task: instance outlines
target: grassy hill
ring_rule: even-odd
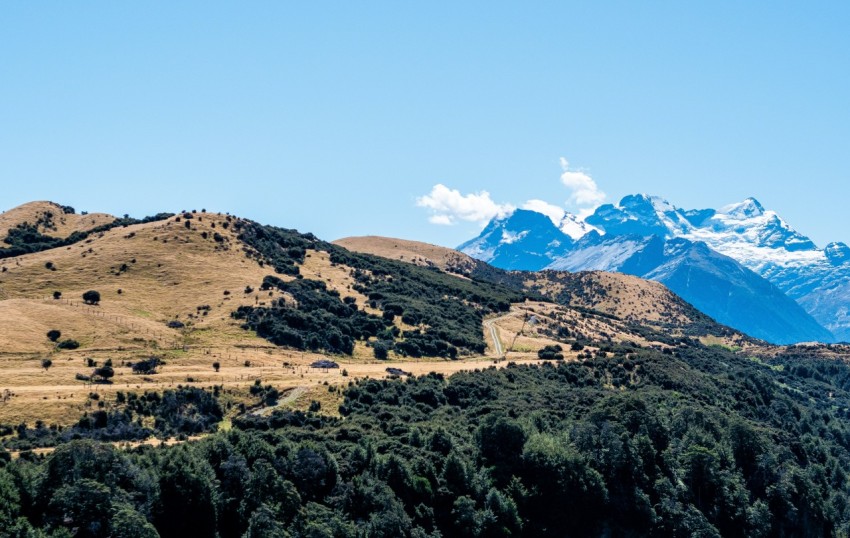
[[[222,386],[237,392],[242,401],[253,401],[246,392],[258,378],[283,390],[300,389],[294,405],[306,408],[313,399],[331,402],[339,396],[315,387],[325,381],[340,383],[343,368],[350,377],[385,376],[386,360],[414,373],[432,370],[450,373],[504,358],[522,362],[536,361],[544,346],[559,346],[566,361],[609,355],[624,345],[673,349],[684,339],[710,333],[713,327],[661,287],[618,275],[551,275],[531,281],[528,274],[503,272],[441,248],[385,239],[383,252],[407,252],[405,262],[352,251],[297,231],[265,226],[237,217],[200,211],[158,215],[149,219],[105,219],[93,228],[59,228],[49,237],[43,224],[36,233],[62,242],[56,246],[0,259],[0,386],[14,395],[0,406],[0,424],[41,421],[68,425],[90,408],[89,389],[110,395],[122,391],[165,390],[187,382],[203,387]],[[6,212],[15,227],[38,211],[61,209],[58,204],[36,204]],[[83,380],[108,361],[115,365],[112,383],[87,386]],[[155,376],[134,375],[131,365],[154,356],[166,364]],[[310,369],[309,365],[327,355],[343,367],[332,372]],[[99,305],[85,305],[81,296],[90,289],[101,293]],[[46,337],[52,329],[62,333],[55,343]],[[80,347],[60,349],[56,343],[71,341]],[[67,225],[78,215],[64,213]]]
[[[45,235],[56,238],[65,238],[76,232],[84,232],[113,222],[115,217],[105,213],[77,214],[74,208],[47,201],[37,201],[21,205],[0,214],[0,231],[6,231],[24,224],[30,224],[39,232]]]

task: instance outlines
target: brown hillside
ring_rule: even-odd
[[[4,212],[0,216],[0,237],[5,237],[8,230],[24,223],[34,224],[42,234],[53,237],[64,238],[78,231],[83,232],[114,221],[116,217],[103,213],[94,213],[85,215],[66,213],[61,205],[47,201],[37,201],[24,204]]]
[[[178,216],[162,221],[116,228],[67,247],[0,260],[0,299],[19,299],[7,307],[7,319],[0,319],[13,331],[16,326],[26,327],[25,316],[14,318],[13,311],[28,311],[20,301],[26,300],[66,311],[65,327],[53,327],[80,341],[83,347],[100,344],[89,335],[91,316],[95,313],[141,326],[153,325],[172,339],[180,333],[164,326],[169,320],[178,320],[191,326],[200,334],[202,329],[226,330],[236,326],[229,314],[240,304],[253,304],[262,300],[257,293],[245,294],[246,285],[256,287],[270,271],[245,256],[240,243],[226,226],[228,217],[211,214],[198,214],[189,220]],[[90,288],[99,291],[102,297],[101,305],[94,307],[82,305],[81,295]],[[0,332],[0,348],[21,346],[21,341],[4,341]],[[56,290],[62,294],[58,301],[52,298]]]
[[[625,274],[591,271],[575,273],[544,271],[526,282],[529,287],[537,289],[546,295],[564,304],[576,307],[592,309],[616,316],[624,320],[652,324],[667,323],[679,326],[697,322],[703,316],[662,284]]]
[[[476,268],[481,262],[453,249],[415,241],[375,236],[363,236],[361,237],[350,237],[337,240],[333,243],[355,252],[365,253],[402,261],[422,266],[433,266],[449,272],[461,274],[468,274]]]

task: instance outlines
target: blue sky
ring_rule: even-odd
[[[0,5],[0,182],[4,209],[35,199],[50,199],[85,210],[137,215],[204,207],[315,233],[324,238],[369,234],[397,236],[454,246],[479,232],[479,223],[454,218],[455,225],[429,224],[430,212],[416,203],[439,183],[463,196],[487,190],[494,205],[520,205],[532,198],[578,210],[561,178],[565,158],[572,173],[591,177],[610,202],[635,191],[661,195],[680,207],[715,207],[754,196],[818,243],[850,239],[847,210],[850,193],[850,8],[846,2],[417,2],[187,2],[17,2]]]

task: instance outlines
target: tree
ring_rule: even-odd
[[[114,377],[114,369],[110,366],[106,365],[101,367],[94,370],[93,377],[99,377],[102,382],[108,382],[110,378]]]
[[[153,526],[143,516],[130,506],[128,505],[117,510],[112,518],[111,524],[112,528],[112,538],[159,538],[159,534]]]
[[[49,340],[56,343],[61,336],[61,331],[54,329],[47,332],[47,336]]]
[[[219,372],[220,368],[220,362],[217,361],[212,364],[212,365],[215,371],[215,372]]]
[[[88,478],[84,478],[72,484],[64,485],[56,490],[49,502],[49,513],[53,522],[77,529],[75,536],[83,538],[92,538],[109,535],[110,519],[111,493],[108,487],[94,480]]]
[[[54,291],[53,293],[53,297],[55,300],[59,300],[61,298],[62,294],[62,292],[60,291]]]
[[[52,360],[48,358],[42,359],[41,364],[41,365],[47,372],[49,369],[52,365]]]
[[[375,358],[380,360],[384,360],[388,359],[388,349],[387,345],[380,341],[373,344],[373,349]]]
[[[81,295],[85,303],[91,305],[96,305],[101,301],[101,296],[99,292],[94,290],[90,290]]]

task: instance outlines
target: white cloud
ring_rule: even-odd
[[[568,200],[573,204],[583,208],[596,207],[605,201],[607,195],[601,191],[595,181],[587,174],[580,171],[570,170],[568,161],[562,157],[560,161],[563,171],[561,175],[561,182],[572,191]]]
[[[522,209],[534,211],[548,216],[556,226],[559,226],[566,213],[565,209],[553,204],[537,199],[527,200],[522,206]]]
[[[430,193],[416,199],[416,205],[427,209],[432,213],[428,222],[441,225],[453,225],[459,221],[476,222],[483,226],[493,218],[505,216],[516,208],[509,204],[499,204],[494,202],[487,191],[463,195],[458,190],[449,188],[442,184],[437,184],[432,189]]]
[[[451,225],[454,223],[451,217],[447,215],[443,214],[437,214],[431,215],[428,219],[430,223],[440,225]]]

